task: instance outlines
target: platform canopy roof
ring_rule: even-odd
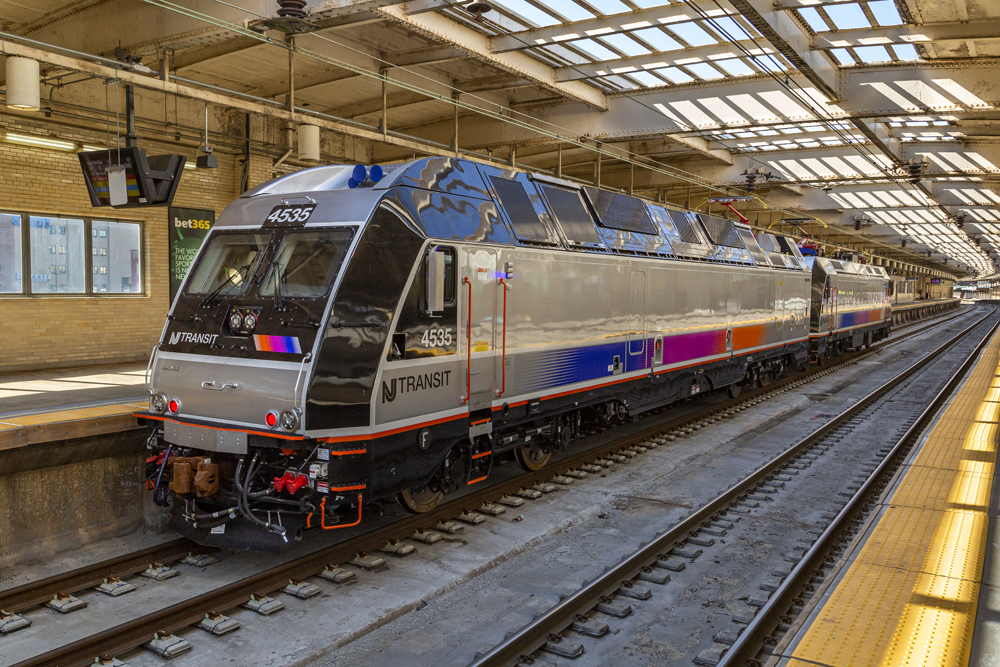
[[[279,19],[275,0],[34,0],[0,0],[4,48],[38,49],[82,61],[91,56],[136,60],[156,72],[131,71],[136,76],[177,86],[177,95],[294,122],[312,122],[370,145],[369,158],[385,162],[423,154],[455,154],[551,172],[683,206],[728,213],[719,197],[750,197],[731,206],[758,226],[811,235],[835,245],[964,277],[986,277],[998,272],[1000,253],[1000,3],[990,0],[543,0],[307,0],[304,17]],[[304,167],[291,156],[279,169]],[[329,159],[356,157],[346,149]]]

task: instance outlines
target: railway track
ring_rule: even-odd
[[[668,432],[697,425],[715,417],[744,409],[773,395],[861,360],[903,340],[949,322],[966,314],[961,312],[902,328],[896,336],[869,349],[842,356],[833,363],[785,378],[766,387],[675,417],[653,423],[637,432],[564,457],[542,471],[520,475],[480,489],[441,505],[432,512],[411,516],[234,582],[25,660],[17,665],[91,665],[94,656],[113,656],[146,643],[156,635],[163,636],[197,623],[211,611],[225,611],[242,605],[253,595],[261,595],[284,588],[290,580],[302,580],[322,572],[327,566],[348,562],[358,554],[366,554],[480,506],[628,447],[637,445]],[[97,585],[108,576],[122,577],[142,571],[152,562],[171,563],[199,549],[188,540],[177,540],[163,545],[5,591],[0,591],[0,609],[22,611],[46,602],[57,593],[73,593]]]
[[[583,646],[563,636],[566,630],[586,625],[587,615],[609,603],[615,594],[630,597],[629,585],[663,566],[671,551],[692,551],[686,540],[725,515],[727,511],[745,502],[748,496],[781,471],[811,456],[810,451],[824,452],[824,441],[840,432],[845,425],[872,408],[881,400],[994,316],[995,309],[967,327],[916,363],[894,377],[820,428],[796,443],[680,522],[619,562],[609,566],[604,573],[561,601],[472,662],[470,667],[503,667],[516,664],[539,649],[567,657],[577,657],[583,653]],[[768,647],[775,645],[783,634],[820,564],[837,544],[842,544],[846,531],[856,531],[864,521],[858,516],[865,506],[871,509],[874,497],[886,487],[886,480],[939,407],[946,401],[982,348],[1000,326],[1000,322],[988,324],[988,331],[959,369],[920,415],[802,558],[746,629],[737,629],[733,634],[738,636],[731,648],[719,650],[719,661],[710,655],[701,657],[696,664],[732,667],[758,666]]]
[[[783,640],[795,636],[790,631],[803,610],[802,600],[812,597],[816,587],[832,575],[834,566],[830,561],[844,552],[855,538],[863,534],[883,493],[892,488],[895,477],[911,451],[936,416],[958,388],[984,348],[999,328],[999,324],[994,325],[907,430],[892,446],[890,450],[810,547],[720,662],[721,667],[760,667]]]

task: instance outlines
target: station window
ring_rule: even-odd
[[[140,223],[51,216],[41,214],[0,212],[0,295],[26,295],[59,294],[84,296],[98,294],[141,294],[143,289],[142,278],[142,228]],[[60,237],[57,243],[51,243],[53,235]],[[103,277],[99,285],[96,281],[97,276]]]
[[[22,252],[23,238],[20,215],[0,213],[0,294],[20,294],[23,290],[21,277],[23,270]]]
[[[130,293],[138,293],[142,290],[140,256],[141,231],[139,224],[122,222],[93,220],[91,224],[98,232],[98,238],[107,238],[106,247],[99,248],[99,256],[109,256],[108,265],[101,273],[107,273],[113,277],[101,292]]]

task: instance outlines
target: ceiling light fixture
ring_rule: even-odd
[[[12,143],[37,147],[68,151],[76,150],[77,144],[73,142],[19,134],[7,132],[4,136],[6,141]]]
[[[37,111],[40,107],[40,70],[38,61],[20,57],[7,57],[6,62],[6,105],[10,108],[28,111]]]

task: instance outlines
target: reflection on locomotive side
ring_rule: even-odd
[[[537,471],[592,423],[611,424],[702,392],[725,388],[732,395],[771,382],[786,370],[889,334],[888,278],[882,269],[801,256],[793,242],[715,217],[672,210],[620,194],[456,159],[430,158],[377,170],[341,166],[317,167],[276,179],[244,194],[223,211],[174,302],[151,362],[150,409],[139,415],[156,429],[148,470],[155,501],[172,509],[172,527],[200,543],[275,551],[310,527],[331,530],[359,522],[369,502],[394,500],[413,512],[430,510],[447,494],[486,480],[499,457],[513,457],[524,468]]]

